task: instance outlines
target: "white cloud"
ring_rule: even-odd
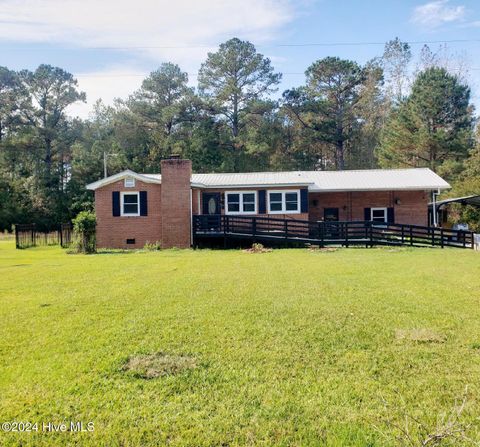
[[[42,43],[83,48],[111,48],[119,51],[122,60],[127,56],[132,63],[124,67],[100,67],[94,71],[86,73],[73,73],[78,77],[80,89],[87,93],[87,104],[75,104],[68,110],[71,114],[85,117],[91,109],[92,104],[100,97],[108,104],[112,103],[114,97],[125,97],[139,87],[148,70],[141,70],[131,67],[150,67],[153,71],[163,60],[178,63],[184,71],[195,73],[209,51],[215,51],[217,44],[234,36],[253,41],[258,44],[267,43],[277,36],[280,29],[295,17],[295,10],[304,6],[303,1],[286,0],[87,0],[0,0],[0,41],[27,43]],[[89,58],[90,51],[86,49],[85,58]],[[102,53],[95,52],[95,60]]]
[[[435,28],[443,24],[448,23],[455,22],[463,19],[466,12],[465,6],[461,5],[457,6],[449,6],[449,0],[436,0],[419,6],[414,9],[411,20],[415,23],[430,28]]]
[[[115,98],[120,98],[125,99],[132,93],[139,88],[143,80],[149,73],[135,68],[121,67],[111,67],[104,70],[86,73],[76,73],[75,76],[78,81],[78,89],[87,93],[87,103],[78,102],[70,106],[67,111],[69,115],[83,118],[87,118],[92,109],[93,104],[100,98],[106,105],[112,105]]]
[[[293,18],[294,10],[290,0],[136,0],[2,0],[0,11],[0,39],[13,41],[66,43],[82,47],[119,47],[123,48],[136,47],[154,59],[162,59],[171,54],[174,46],[175,53],[206,53],[205,45],[214,45],[227,37],[236,35],[259,42],[269,41],[278,29]]]

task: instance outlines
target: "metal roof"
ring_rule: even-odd
[[[389,190],[433,190],[450,188],[449,184],[428,168],[415,168],[411,169],[387,169],[332,171],[295,171],[273,172],[229,173],[193,174],[191,180],[192,187],[205,188],[238,188],[271,187],[308,186],[309,191],[348,191]],[[161,183],[161,174],[137,174],[130,171],[123,172],[87,185],[87,189],[94,189],[128,176],[132,176],[141,180],[147,179],[150,183]]]
[[[438,201],[435,202],[436,208],[438,209],[442,206],[451,203],[459,203],[463,205],[471,205],[480,207],[480,195],[471,195],[469,196],[460,197],[454,198],[450,198]],[[429,207],[433,207],[433,202],[431,202],[430,204],[429,202]]]

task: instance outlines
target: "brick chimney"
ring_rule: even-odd
[[[187,248],[191,246],[191,179],[192,167],[191,160],[181,159],[177,156],[171,156],[171,158],[161,161],[161,203],[162,237],[162,248]]]

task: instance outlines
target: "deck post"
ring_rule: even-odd
[[[365,248],[368,248],[369,245],[372,246],[372,229],[368,224],[368,222],[365,222]],[[369,241],[370,239],[370,244],[368,243]]]

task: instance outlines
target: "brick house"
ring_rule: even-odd
[[[87,185],[87,189],[95,191],[95,208],[97,219],[97,246],[103,248],[141,248],[148,242],[159,242],[163,248],[175,247],[184,248],[192,245],[192,216],[199,215],[263,216],[308,221],[372,221],[424,225],[428,225],[428,206],[432,192],[449,188],[449,184],[428,168],[408,169],[339,171],[310,171],[192,174],[191,161],[175,158],[161,161],[161,174],[140,174],[127,170]]]

